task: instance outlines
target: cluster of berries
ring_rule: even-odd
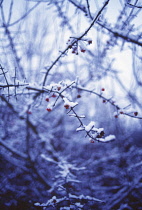
[[[80,48],[80,52],[85,53],[86,51],[85,47],[84,46],[83,42],[86,42],[88,46],[89,45],[92,44],[92,40],[90,39],[86,39],[88,38],[81,40],[76,39],[78,38],[72,37],[67,41],[68,47],[70,49],[72,49],[72,53],[78,55],[79,50]]]

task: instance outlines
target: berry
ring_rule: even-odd
[[[67,109],[68,109],[71,107],[67,104],[63,106]]]
[[[88,43],[89,45],[92,44],[92,40],[88,40]]]
[[[49,102],[49,98],[44,99],[48,102]]]
[[[27,114],[32,114],[32,112],[31,111],[27,111]]]
[[[49,112],[51,112],[53,110],[50,108],[45,109]]]
[[[82,51],[84,54],[85,50],[86,49],[81,49],[81,53]]]
[[[104,98],[102,102],[105,103],[106,103],[106,100]]]
[[[118,118],[118,115],[113,116],[116,118]]]
[[[101,91],[105,91],[105,88],[102,88]]]
[[[81,98],[81,95],[79,94],[78,93],[77,98]]]
[[[94,143],[95,141],[94,140],[90,140],[90,143]]]
[[[138,112],[134,112],[134,116],[137,116],[138,114]]]
[[[58,91],[62,88],[60,87],[61,86],[57,87]]]
[[[51,97],[55,98],[56,96],[54,93]]]
[[[120,114],[124,114],[124,112],[122,111],[120,111]]]
[[[69,45],[68,48],[71,49],[72,47],[72,45]]]

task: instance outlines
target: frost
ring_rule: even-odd
[[[115,139],[115,135],[110,135],[106,137],[105,136],[105,141],[111,141]]]
[[[47,108],[47,109],[51,109],[52,111],[53,107],[53,104],[52,103],[48,103]]]
[[[70,198],[78,199],[82,200],[82,199],[94,201],[103,202],[102,200],[89,196],[86,196],[82,195],[78,196],[70,194],[69,195]]]
[[[38,203],[34,203],[35,206],[41,206],[41,204],[37,202]]]
[[[93,126],[94,128],[95,123],[96,122],[92,121],[86,126],[85,125],[85,129],[88,133],[91,129],[92,131]]]
[[[33,83],[29,83],[29,86],[28,87],[40,89],[43,89],[41,88],[43,87],[38,84],[34,82]]]
[[[60,210],[70,210],[70,207],[61,207]]]
[[[85,205],[81,205],[79,202],[74,204],[76,205],[76,206],[81,208]]]
[[[110,135],[104,138],[100,138],[99,141],[104,142],[108,142],[114,140],[115,140],[115,135]]]
[[[103,132],[104,130],[104,128],[99,128],[97,129],[96,127],[96,131],[99,133]],[[93,130],[94,130],[94,129],[93,128]]]
[[[68,105],[70,107],[74,107],[79,104],[76,102],[72,102],[68,100],[68,99],[64,97],[63,99],[64,101],[64,106]]]
[[[79,115],[81,116],[77,116],[80,118],[85,118],[85,115]],[[75,117],[76,117],[76,114],[71,114],[68,116]]]
[[[48,161],[49,162],[51,162],[57,164],[57,162],[53,160],[53,159],[48,157],[43,154],[39,155],[44,159]]]
[[[81,131],[85,129],[84,127],[79,127],[75,130],[77,131]]]

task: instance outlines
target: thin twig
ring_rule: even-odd
[[[74,40],[71,44],[72,45],[70,45],[63,51],[61,53],[55,60],[49,68],[48,68],[43,81],[43,86],[45,86],[46,80],[48,75],[51,70],[56,64],[65,53],[66,55],[66,52],[71,48],[69,47],[73,46],[87,34],[93,26],[102,12],[109,2],[109,0],[107,0],[104,4],[102,8],[100,9],[90,25],[84,32],[83,34]]]

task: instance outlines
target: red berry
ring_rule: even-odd
[[[105,91],[105,88],[102,88],[101,91]]]
[[[58,91],[62,88],[60,87],[61,86],[57,87]]]
[[[116,118],[118,118],[118,115],[113,116]]]
[[[32,114],[32,112],[31,111],[27,111],[27,114]]]
[[[102,102],[105,103],[106,103],[106,100],[104,98]]]
[[[48,102],[49,102],[49,98],[44,99]]]
[[[124,114],[124,112],[122,111],[120,111],[120,114]]]
[[[134,115],[137,116],[138,114],[138,112],[134,112]]]
[[[83,52],[87,51],[85,49],[81,49],[81,52],[85,53]]]
[[[92,44],[92,40],[88,40],[88,44]]]
[[[81,95],[79,94],[78,93],[77,98],[81,98]]]
[[[56,96],[54,93],[51,97],[55,98]]]
[[[67,104],[63,106],[67,109],[68,109],[71,107]]]
[[[90,143],[94,143],[95,141],[94,140],[90,140]]]
[[[45,109],[49,112],[51,112],[53,110],[50,108]]]

